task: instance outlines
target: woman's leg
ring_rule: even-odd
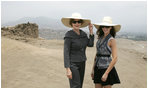
[[[85,62],[82,62],[80,65],[80,77],[81,85],[81,89],[83,87],[83,83],[85,71]]]
[[[102,87],[104,88],[111,88],[111,85],[106,85],[104,86]]]
[[[81,83],[80,76],[79,67],[77,63],[71,63],[71,67],[70,68],[72,72],[72,79],[69,79],[70,84],[70,88],[81,88]]]
[[[101,84],[97,83],[95,84],[95,88],[103,88]]]

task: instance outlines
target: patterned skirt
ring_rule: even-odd
[[[94,74],[94,79],[93,79],[95,84],[101,84],[103,86],[107,85],[111,85],[120,83],[120,80],[116,71],[115,67],[114,66],[108,75],[108,77],[106,81],[104,83],[101,79],[107,68],[105,69],[98,69],[97,65],[96,67],[95,65]]]

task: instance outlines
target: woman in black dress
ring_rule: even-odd
[[[104,17],[103,20],[103,22],[99,24],[94,24],[94,26],[95,26],[97,30],[96,34],[98,35],[98,40],[96,44],[97,52],[94,60],[94,64],[92,70],[91,76],[94,81],[96,89],[97,88],[112,88],[110,87],[114,84],[120,83],[120,81],[117,73],[115,67],[114,67],[117,61],[117,51],[116,42],[114,38],[115,38],[116,32],[118,32],[120,30],[121,26],[117,24],[112,24],[112,18],[110,17]]]
[[[64,25],[73,29],[69,31],[65,34],[64,41],[64,67],[66,68],[66,72],[67,76],[69,79],[70,87],[73,88],[82,88],[84,76],[85,70],[85,62],[87,58],[86,57],[85,51],[87,46],[89,47],[93,47],[94,43],[94,38],[92,24],[90,24],[90,20],[88,19],[82,18],[80,14],[78,13],[73,13],[71,17],[63,18],[61,20]],[[82,30],[80,28],[88,26],[89,24],[89,31],[90,33],[89,38],[88,38],[86,33]]]

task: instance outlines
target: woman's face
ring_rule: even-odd
[[[103,29],[104,34],[109,34],[111,29],[113,28],[110,26],[102,26],[102,31]]]
[[[74,22],[73,20],[72,25],[73,29],[79,29],[82,23],[83,22],[79,19],[74,19]]]

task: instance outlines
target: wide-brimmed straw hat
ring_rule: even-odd
[[[116,32],[118,32],[120,30],[121,26],[122,25],[116,24],[112,24],[112,18],[108,16],[107,16],[103,18],[102,23],[97,23],[93,24],[97,30],[98,29],[99,29],[100,26],[113,26]]]
[[[71,17],[63,17],[61,20],[64,25],[71,28],[73,27],[70,25],[70,20],[73,19],[79,19],[83,20],[83,22],[81,26],[80,27],[80,28],[88,26],[89,23],[91,22],[90,19],[84,18],[81,17],[81,14],[77,13],[73,13]]]

